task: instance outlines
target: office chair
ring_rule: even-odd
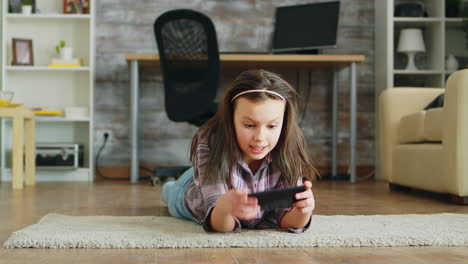
[[[176,122],[187,122],[196,126],[200,126],[217,112],[217,105],[214,101],[218,88],[220,76],[220,68],[219,53],[216,32],[213,24],[210,18],[203,14],[193,10],[183,9],[177,9],[162,14],[154,21],[154,31],[160,58],[161,69],[165,94],[165,107],[168,118]],[[158,168],[154,170],[154,175],[151,180],[152,184],[159,183],[162,176],[176,177],[185,171],[189,167],[179,167],[177,168]]]

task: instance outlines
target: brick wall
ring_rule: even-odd
[[[102,152],[100,164],[107,166],[129,164],[130,156],[129,131],[129,70],[123,55],[127,53],[157,53],[153,31],[153,23],[157,16],[166,11],[177,8],[189,8],[203,12],[213,20],[217,31],[220,50],[224,51],[245,50],[267,50],[270,46],[275,6],[314,2],[310,1],[224,0],[195,0],[191,1],[173,0],[156,1],[138,0],[101,0],[96,2],[96,74],[95,97],[95,130],[110,129],[113,134],[113,139]],[[341,7],[337,49],[326,50],[325,53],[365,54],[366,62],[358,66],[358,166],[373,166],[375,152],[374,133],[374,85],[373,70],[374,58],[374,14],[374,2],[370,0],[342,0]],[[171,122],[166,116],[164,110],[163,89],[159,69],[145,69],[140,74],[140,154],[142,162],[152,166],[172,164],[188,164],[188,148],[192,136],[197,128],[188,124]],[[317,165],[326,166],[330,163],[331,125],[331,93],[332,75],[326,71],[313,71],[304,75],[310,74],[312,84],[309,99],[301,126],[308,141]],[[339,77],[339,164],[347,164],[348,156],[349,103],[348,90],[348,70],[343,70]],[[224,71],[219,95],[221,94],[238,72],[234,70]],[[290,70],[277,71],[294,85],[298,83],[297,72]],[[95,138],[95,150],[101,146],[102,139]],[[306,95],[307,91],[299,89],[300,93]]]

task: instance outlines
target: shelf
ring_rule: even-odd
[[[445,20],[446,26],[446,27],[453,28],[457,28],[463,29],[464,25],[464,19],[462,18],[448,18]]]
[[[39,167],[41,166],[36,166],[36,171],[40,171],[57,172],[70,172],[81,171],[88,172],[89,170],[89,168],[83,167],[74,168],[60,167],[56,167],[56,168],[49,166]]]
[[[464,19],[465,18],[446,18],[445,21],[447,23],[462,23]]]
[[[91,120],[88,118],[69,118],[58,116],[60,117],[55,117],[39,116],[35,116],[36,123],[37,122],[88,122]]]
[[[5,67],[7,71],[90,71],[90,67],[88,66],[74,67],[58,67],[38,66],[7,66]]]
[[[453,27],[454,26],[458,27],[463,25],[464,18],[415,18],[405,17],[401,17],[399,18],[394,18],[395,25],[399,27],[409,27],[407,26],[421,27],[434,24],[440,23],[444,21],[445,22],[447,26]]]
[[[87,182],[92,181],[92,174],[91,176],[92,169],[85,167],[81,167],[73,170],[69,170],[37,169],[36,172],[36,182],[55,182],[59,181],[72,182]],[[11,182],[12,178],[11,177],[11,168],[7,167],[3,169],[2,181]]]
[[[42,167],[38,167],[35,169],[43,171],[49,170],[47,171],[80,171],[85,172],[89,171],[89,168],[87,167],[79,167],[75,169],[70,168],[70,169],[55,168],[45,167],[47,168]],[[7,167],[7,166],[4,168],[7,173],[11,173],[11,167]]]
[[[90,14],[33,14],[29,15],[17,14],[7,14],[6,17],[10,19],[61,19],[89,19],[91,18]]]
[[[35,121],[38,122],[81,122],[90,122],[90,118],[68,118],[61,116],[35,116]],[[6,122],[11,122],[11,119],[5,119]]]
[[[404,23],[402,22],[411,23],[431,23],[440,22],[444,19],[440,18],[430,17],[422,17],[424,18],[418,17],[397,17],[393,19],[395,23]]]
[[[395,21],[395,27],[399,28],[404,27],[425,27],[437,25],[442,24],[443,19],[439,18],[395,18],[394,23]]]
[[[433,75],[440,74],[444,73],[444,71],[438,70],[414,70],[408,71],[403,69],[399,69],[397,70],[393,70],[394,74],[409,75]]]

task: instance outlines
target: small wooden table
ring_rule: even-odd
[[[25,171],[26,177],[26,185],[35,185],[35,117],[32,111],[19,107],[10,108],[8,107],[0,107],[0,118],[11,118],[13,123],[13,136],[12,159],[12,185],[13,189],[23,189],[23,170]],[[25,149],[25,162],[23,160],[23,144]],[[25,164],[25,169],[23,169],[24,162]]]

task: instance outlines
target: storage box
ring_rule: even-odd
[[[66,107],[65,110],[65,117],[69,119],[74,119],[72,118],[80,119],[84,119],[89,117],[89,111],[87,107]]]
[[[84,149],[83,145],[79,144],[36,144],[36,166],[38,169],[42,168],[53,169],[76,169],[83,166],[84,162]]]

